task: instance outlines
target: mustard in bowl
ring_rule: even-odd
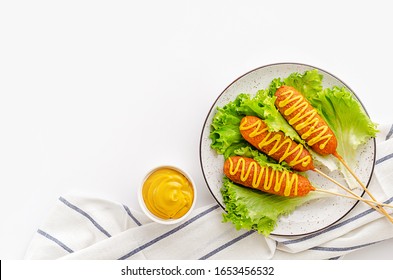
[[[196,196],[195,184],[189,175],[184,171],[176,167],[167,165],[158,167],[152,170],[147,174],[142,183],[138,199],[141,207],[145,214],[151,219],[156,222],[164,224],[172,224],[184,221],[194,207]]]

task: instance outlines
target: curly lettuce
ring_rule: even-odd
[[[256,230],[259,233],[268,236],[275,228],[280,216],[292,213],[296,208],[313,199],[321,197],[321,195],[316,193],[301,197],[290,198],[266,193],[251,189],[242,187],[232,182],[228,178],[224,178],[224,182],[221,191],[226,208],[226,213],[223,214],[223,221],[232,223],[236,229]]]
[[[286,78],[284,79],[283,83],[286,85],[291,86],[295,88],[299,91],[303,93],[306,97],[312,96],[321,91],[323,88],[322,84],[323,76],[324,75],[320,74],[318,70],[314,69],[315,70],[310,70],[305,72],[302,74],[296,72],[291,74]]]

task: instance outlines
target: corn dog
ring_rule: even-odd
[[[241,121],[239,129],[244,139],[256,148],[279,162],[285,161],[293,170],[302,171],[300,172],[314,169],[313,161],[309,152],[305,149],[303,145],[294,141],[289,137],[285,136],[284,132],[270,132],[265,122],[260,118],[253,116],[245,116]]]
[[[257,189],[264,192],[287,197],[295,197],[304,196],[315,189],[308,180],[308,179],[303,176],[287,171],[280,171],[266,166],[262,166],[257,162],[250,158],[238,156],[234,156],[227,159],[224,164],[224,173],[230,180],[234,182],[250,188]]]
[[[322,155],[335,154],[337,147],[337,139],[333,132],[326,123],[308,101],[304,97],[302,94],[292,87],[286,86],[284,85],[277,89],[275,94],[276,98],[275,104],[277,108],[282,115],[288,122],[298,133],[314,151]]]

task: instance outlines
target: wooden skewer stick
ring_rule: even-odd
[[[358,177],[348,165],[342,157],[336,152],[333,153],[333,154],[344,166],[350,173],[359,184],[362,188],[369,196],[374,202],[378,202],[368,189],[360,180]],[[388,214],[384,208],[378,206],[376,207],[372,204],[366,203],[370,206],[379,212],[384,215],[393,223],[393,218]],[[346,188],[352,194],[353,192]],[[329,179],[330,178],[326,177],[327,178]]]
[[[361,181],[351,168],[348,165],[342,157],[336,152],[332,154],[345,166],[345,167],[355,179],[361,186],[363,189],[369,196],[372,200],[376,201],[375,197],[374,197],[368,189]],[[386,214],[387,214],[385,210],[383,210]]]
[[[318,173],[327,179],[331,181],[341,188],[345,191],[349,193],[355,198],[361,201],[364,199],[362,198],[351,190],[347,188],[332,178],[321,171],[317,169],[314,169],[312,170]],[[393,217],[392,217],[388,214],[384,208],[378,206],[382,204],[378,202],[374,199],[373,198],[373,202],[366,201],[362,201],[364,202],[374,209],[380,213],[384,215],[388,218],[391,223],[393,223]]]
[[[348,198],[361,201],[363,202],[367,202],[380,206],[384,207],[393,208],[393,205],[382,203],[375,202],[375,201],[362,198],[363,197],[358,198],[354,196],[342,194],[343,193],[338,193],[333,191],[322,189],[315,189],[315,191],[321,192],[337,196]]]
[[[376,200],[372,194],[369,191],[366,186],[362,183],[358,177],[353,171],[347,164],[343,158],[336,152],[332,154],[345,166],[345,167],[355,179],[361,186],[366,192],[370,197],[371,199],[375,201]]]

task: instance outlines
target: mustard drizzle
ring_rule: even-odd
[[[305,112],[308,106],[308,103],[302,95],[300,95],[293,97],[294,93],[291,89],[280,94],[284,96],[288,96],[277,104],[281,108],[285,107],[289,103],[296,101],[296,102],[283,112],[286,117],[299,109],[301,109],[298,114],[297,114],[288,121],[290,125],[298,123],[294,128],[298,131],[309,126],[309,130],[302,134],[301,137],[302,139],[306,139],[314,133],[320,133],[307,141],[308,145],[312,146],[319,142],[325,141],[319,145],[319,149],[324,149],[329,141],[333,135],[331,134],[325,134],[328,130],[328,125],[323,125],[318,128],[316,128],[319,123],[319,120],[316,116],[317,112],[314,108],[306,113]]]
[[[263,190],[268,191],[270,190],[272,186],[274,180],[274,192],[278,193],[280,191],[282,183],[285,180],[284,196],[290,196],[292,190],[294,187],[294,196],[297,196],[298,192],[298,178],[297,174],[292,174],[291,178],[289,171],[280,171],[272,169],[269,177],[268,167],[261,166],[255,161],[251,162],[246,170],[246,162],[244,158],[239,158],[235,167],[232,158],[229,158],[230,167],[229,168],[229,174],[233,176],[234,175],[239,172],[241,168],[240,179],[244,183],[250,175],[252,167],[254,167],[254,171],[252,175],[252,188],[261,189],[260,184],[264,173],[265,174],[265,178],[262,186]],[[258,167],[261,169],[258,175]],[[275,177],[275,180],[272,179]]]
[[[281,163],[283,161],[291,155],[297,152],[297,153],[294,159],[288,163],[291,167],[300,164],[305,168],[312,161],[311,156],[308,155],[302,158],[300,158],[304,148],[302,144],[298,144],[293,150],[290,150],[292,140],[277,133],[272,132],[268,132],[266,136],[258,143],[258,147],[261,149],[264,147],[266,147],[275,141],[274,145],[267,154],[270,156],[278,151],[286,145],[288,145],[284,153],[278,161]],[[263,127],[263,123],[262,120],[259,120],[254,123],[250,125],[247,125],[247,118],[244,118],[243,122],[240,125],[239,130],[248,130],[254,128],[254,130],[248,135],[252,138],[262,134],[268,131],[268,126]]]

